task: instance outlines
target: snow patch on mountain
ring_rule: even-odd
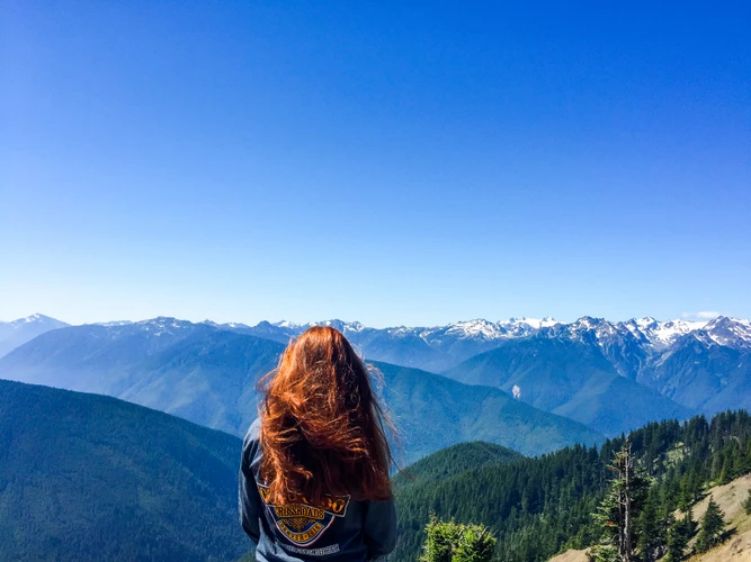
[[[751,347],[751,321],[744,319],[733,318],[720,316],[708,322],[698,332],[697,336],[705,341],[709,340],[717,345],[740,348]]]
[[[751,348],[751,320],[722,316],[707,320],[692,320],[678,319],[661,321],[649,316],[614,322],[601,318],[584,316],[570,323],[563,323],[549,317],[538,318],[520,317],[495,322],[480,318],[455,322],[446,325],[421,327],[399,326],[383,328],[371,328],[359,322],[336,319],[300,324],[284,320],[277,322],[262,321],[254,327],[235,322],[220,324],[206,320],[202,324],[224,329],[243,331],[263,330],[290,337],[296,335],[313,326],[332,326],[347,335],[369,335],[378,334],[397,339],[417,338],[432,347],[452,341],[476,342],[486,347],[496,341],[533,336],[594,342],[604,349],[628,346],[639,347],[650,353],[664,353],[682,338],[691,335],[707,345],[717,345],[740,348]],[[105,326],[138,325],[157,334],[170,333],[196,324],[170,317],[158,317],[138,322],[118,322],[100,323]],[[5,325],[16,325],[44,321],[47,317],[37,314]]]
[[[448,326],[444,333],[455,335],[462,337],[481,337],[487,339],[497,339],[505,336],[505,330],[502,330],[499,324],[482,319],[475,319],[473,320],[457,322]],[[440,328],[433,328],[432,331],[436,331],[440,329]]]
[[[634,321],[641,332],[656,348],[662,348],[672,345],[678,338],[701,329],[706,325],[707,321],[690,321],[679,319],[660,322],[651,317],[645,317]]]
[[[560,323],[552,317],[534,318],[522,317],[520,318],[511,318],[506,322],[501,322],[501,324],[514,325],[526,325],[532,328],[537,329],[553,326]]]
[[[0,324],[10,329],[19,329],[24,328],[28,325],[33,324],[46,325],[65,326],[67,324],[51,317],[38,313],[34,313],[26,317],[7,322],[0,322]]]

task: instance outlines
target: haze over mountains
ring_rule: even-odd
[[[597,346],[584,341],[533,336],[528,338],[501,342],[499,347],[470,358],[449,370],[447,374],[462,382],[499,387],[518,396],[535,407],[574,419],[607,435],[614,435],[656,419],[671,418],[681,419],[690,416],[692,411],[653,390],[619,374],[616,369]]]
[[[0,358],[13,349],[41,334],[54,329],[67,326],[67,324],[58,320],[39,314],[34,315],[9,322],[0,322]]]
[[[186,418],[196,423],[241,436],[257,413],[257,379],[275,366],[284,344],[204,323],[198,325],[165,317],[143,322],[76,326],[50,331],[21,346],[0,360],[0,378],[110,395]],[[377,362],[384,379],[382,391],[400,429],[403,445],[403,461],[407,462],[451,444],[479,438],[507,446],[526,454],[546,452],[574,442],[594,443],[602,437],[599,433],[574,421],[538,410],[496,388],[469,386],[433,373]]]
[[[565,349],[578,346],[582,354],[577,365],[567,361],[567,368],[578,371],[579,392],[585,387],[595,392],[595,383],[604,385],[603,379],[588,380],[597,369],[606,371],[611,382],[613,373],[655,391],[650,394],[635,386],[616,379],[613,383],[633,398],[640,396],[655,405],[644,406],[659,415],[667,405],[654,397],[656,393],[672,400],[689,412],[713,413],[732,407],[751,408],[751,320],[720,316],[707,321],[670,320],[662,322],[650,317],[617,322],[586,316],[571,323],[560,323],[550,318],[538,319],[521,318],[495,322],[479,319],[435,327],[417,327],[369,328],[357,322],[329,321],[321,323],[336,326],[369,358],[446,374],[461,381],[498,386],[511,393],[514,384],[503,384],[512,378],[509,372],[500,373],[496,380],[486,375],[473,379],[458,365],[482,353],[501,348],[523,357],[524,351],[513,349],[539,346],[536,368],[529,367],[533,377],[519,390],[521,399],[530,402],[533,395],[555,395],[561,391],[540,382],[540,371],[549,371],[556,380],[565,369],[562,364]],[[227,325],[227,328],[285,342],[311,325],[260,322],[257,326]],[[631,423],[606,422],[598,429],[615,432],[639,426],[646,418],[641,418]],[[542,352],[552,346],[551,341],[564,342],[560,358],[554,353],[540,365]],[[680,408],[663,412],[668,416],[682,416]],[[553,407],[575,399],[571,397]]]
[[[703,323],[678,320],[662,322],[649,317],[617,323],[587,316],[568,324],[549,319],[515,319],[499,322],[473,320],[436,327],[369,328],[360,323],[333,320],[320,323],[338,327],[368,359],[421,370],[419,374],[400,369],[400,377],[429,378],[442,374],[462,383],[499,389],[534,408],[573,419],[604,435],[613,435],[656,419],[683,418],[698,412],[710,414],[726,408],[751,407],[751,321],[721,316]],[[260,375],[274,367],[279,352],[290,339],[313,324],[259,322],[255,327],[242,324],[193,323],[165,317],[145,321],[69,326],[39,315],[12,324],[25,326],[26,333],[36,335],[0,359],[0,376],[29,382],[109,394],[179,415],[211,427],[241,435],[255,408],[255,383]],[[467,411],[475,411],[477,404],[470,399],[461,406]],[[440,385],[428,385],[425,398]],[[405,404],[406,412],[415,409]]]

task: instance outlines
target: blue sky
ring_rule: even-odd
[[[615,319],[646,315],[667,318],[704,311],[751,317],[751,43],[748,39],[749,3],[625,3],[614,8],[601,2],[513,5],[453,2],[18,2],[3,2],[0,37],[0,321],[39,311],[73,322],[144,318],[159,315],[225,321],[357,319],[374,326],[436,324],[461,319],[551,315],[566,321],[587,314]]]

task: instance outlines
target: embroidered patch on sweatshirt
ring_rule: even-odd
[[[258,484],[258,489],[262,500],[266,505],[277,528],[289,541],[298,546],[305,547],[314,544],[331,525],[337,517],[344,517],[350,500],[349,496],[338,497],[332,496],[323,497],[323,506],[312,506],[301,503],[296,503],[281,505],[268,504],[268,488]]]

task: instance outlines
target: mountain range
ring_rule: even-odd
[[[498,387],[509,392],[535,407],[573,419],[610,436],[618,434],[656,419],[673,418],[684,419],[694,412],[651,389],[620,375],[599,348],[586,342],[562,338],[533,337],[502,341],[498,347],[470,358],[447,372],[449,376],[466,383]]]
[[[738,407],[751,408],[751,320],[721,316],[705,321],[672,320],[660,321],[650,317],[613,322],[600,318],[585,316],[571,323],[562,323],[549,318],[540,319],[518,318],[496,322],[478,319],[434,327],[397,327],[380,329],[365,327],[361,323],[333,320],[316,323],[330,325],[340,330],[369,358],[446,374],[462,381],[468,380],[459,365],[483,353],[503,348],[509,351],[517,345],[525,349],[530,339],[542,348],[549,347],[549,341],[574,342],[591,358],[601,355],[607,362],[608,380],[613,372],[673,401],[684,408],[683,412],[715,413],[724,409]],[[312,324],[299,324],[262,322],[253,327],[235,324],[224,326],[285,343]],[[599,430],[610,433],[637,427],[643,422],[642,418],[624,424],[614,420],[595,425]],[[654,419],[682,415],[680,409],[669,404],[666,411],[656,403]],[[564,367],[552,356],[545,367],[556,378]],[[645,393],[631,385],[615,380],[615,385],[629,392],[630,399]],[[572,410],[576,409],[577,397],[572,394],[549,411],[566,411],[564,403],[570,402]],[[561,391],[553,383],[547,386],[536,383],[536,392],[555,395]],[[578,367],[582,372],[576,379],[587,380],[592,366],[583,364]],[[501,382],[511,378],[511,373],[501,373],[496,384],[509,391]],[[532,387],[520,394],[521,400],[530,401]],[[607,390],[606,410],[611,407],[607,402],[618,397]],[[488,384],[493,377],[475,381]],[[602,387],[606,383],[598,377],[597,381]]]
[[[448,376],[460,382],[496,387],[535,407],[585,423],[600,433],[612,435],[638,426],[651,419],[686,416],[698,412],[710,414],[730,407],[751,407],[751,321],[725,317],[699,322],[676,320],[662,322],[649,317],[618,322],[585,316],[571,323],[525,318],[496,322],[478,319],[434,327],[371,328],[359,323],[333,320],[317,323],[335,326],[369,359]],[[272,368],[279,349],[312,324],[260,322],[254,326],[238,323],[191,323],[166,317],[140,322],[125,322],[61,328],[59,336],[27,341],[0,361],[0,374],[23,380],[110,394],[168,411],[238,434],[247,420],[236,412],[253,408],[255,393],[250,389],[261,370]],[[9,333],[9,326],[24,326],[29,335],[60,327],[62,323],[38,315],[0,326],[0,333]],[[226,363],[236,362],[231,395],[223,389]],[[201,364],[199,372],[184,369],[197,361]],[[233,345],[250,345],[251,349],[241,353]],[[216,335],[220,332],[236,334],[235,338]],[[254,363],[242,371],[242,361]]]
[[[256,415],[259,395],[256,389],[258,379],[274,367],[284,347],[281,343],[206,323],[195,324],[170,318],[158,318],[142,322],[76,326],[50,331],[17,348],[0,360],[0,377],[30,383],[109,395],[183,417],[193,422],[241,436]],[[540,410],[496,388],[468,385],[434,373],[380,362],[372,362],[384,377],[380,388],[401,435],[394,440],[404,464],[436,450],[462,441],[481,439],[509,447],[525,454],[540,454],[573,443],[593,443],[603,439],[600,433],[573,420]]]

